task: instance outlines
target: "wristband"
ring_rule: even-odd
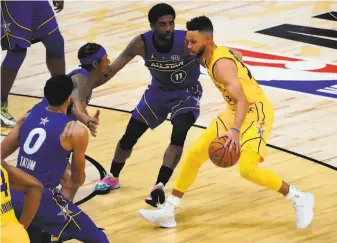
[[[240,133],[240,130],[234,127],[232,127],[231,130],[235,130],[236,132]]]

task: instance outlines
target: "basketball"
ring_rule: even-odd
[[[238,161],[240,157],[240,151],[238,154],[233,147],[231,153],[228,148],[229,147],[225,148],[225,144],[227,139],[227,137],[223,137],[221,138],[217,138],[213,140],[209,147],[209,157],[210,159],[216,166],[224,168],[230,167],[236,164]]]

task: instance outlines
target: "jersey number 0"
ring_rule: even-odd
[[[36,128],[29,132],[27,139],[24,144],[23,149],[25,153],[30,155],[36,153],[40,148],[45,140],[47,135],[45,129],[41,128]],[[32,140],[37,134],[38,136],[35,142],[31,147],[31,144]]]

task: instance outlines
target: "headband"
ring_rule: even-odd
[[[84,58],[80,59],[80,63],[83,64],[90,64],[101,59],[106,53],[106,51],[102,46],[97,52],[92,55],[88,56]]]

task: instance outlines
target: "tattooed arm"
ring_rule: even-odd
[[[100,80],[102,81],[96,83],[95,87],[97,87],[105,83],[111,79],[113,77],[128,63],[136,56],[138,55],[143,57],[145,54],[145,47],[144,42],[141,36],[140,35],[136,37],[127,45],[125,49],[109,67],[108,74],[104,77]]]
[[[88,133],[87,129],[80,124],[72,121],[67,124],[61,136],[61,142],[62,146],[65,150],[73,152],[71,165],[70,163],[67,168],[69,173],[64,179],[68,180],[67,184],[73,189],[77,188],[83,184],[85,180],[85,154],[88,144]]]
[[[72,107],[72,112],[76,117],[79,121],[86,125],[90,130],[91,134],[94,136],[96,136],[97,125],[99,124],[99,110],[97,110],[96,114],[92,117],[89,115],[86,109],[87,105],[87,98],[92,90],[92,85],[87,77],[81,74],[77,74],[72,76],[73,83],[74,85],[74,89],[72,95],[73,106]]]

